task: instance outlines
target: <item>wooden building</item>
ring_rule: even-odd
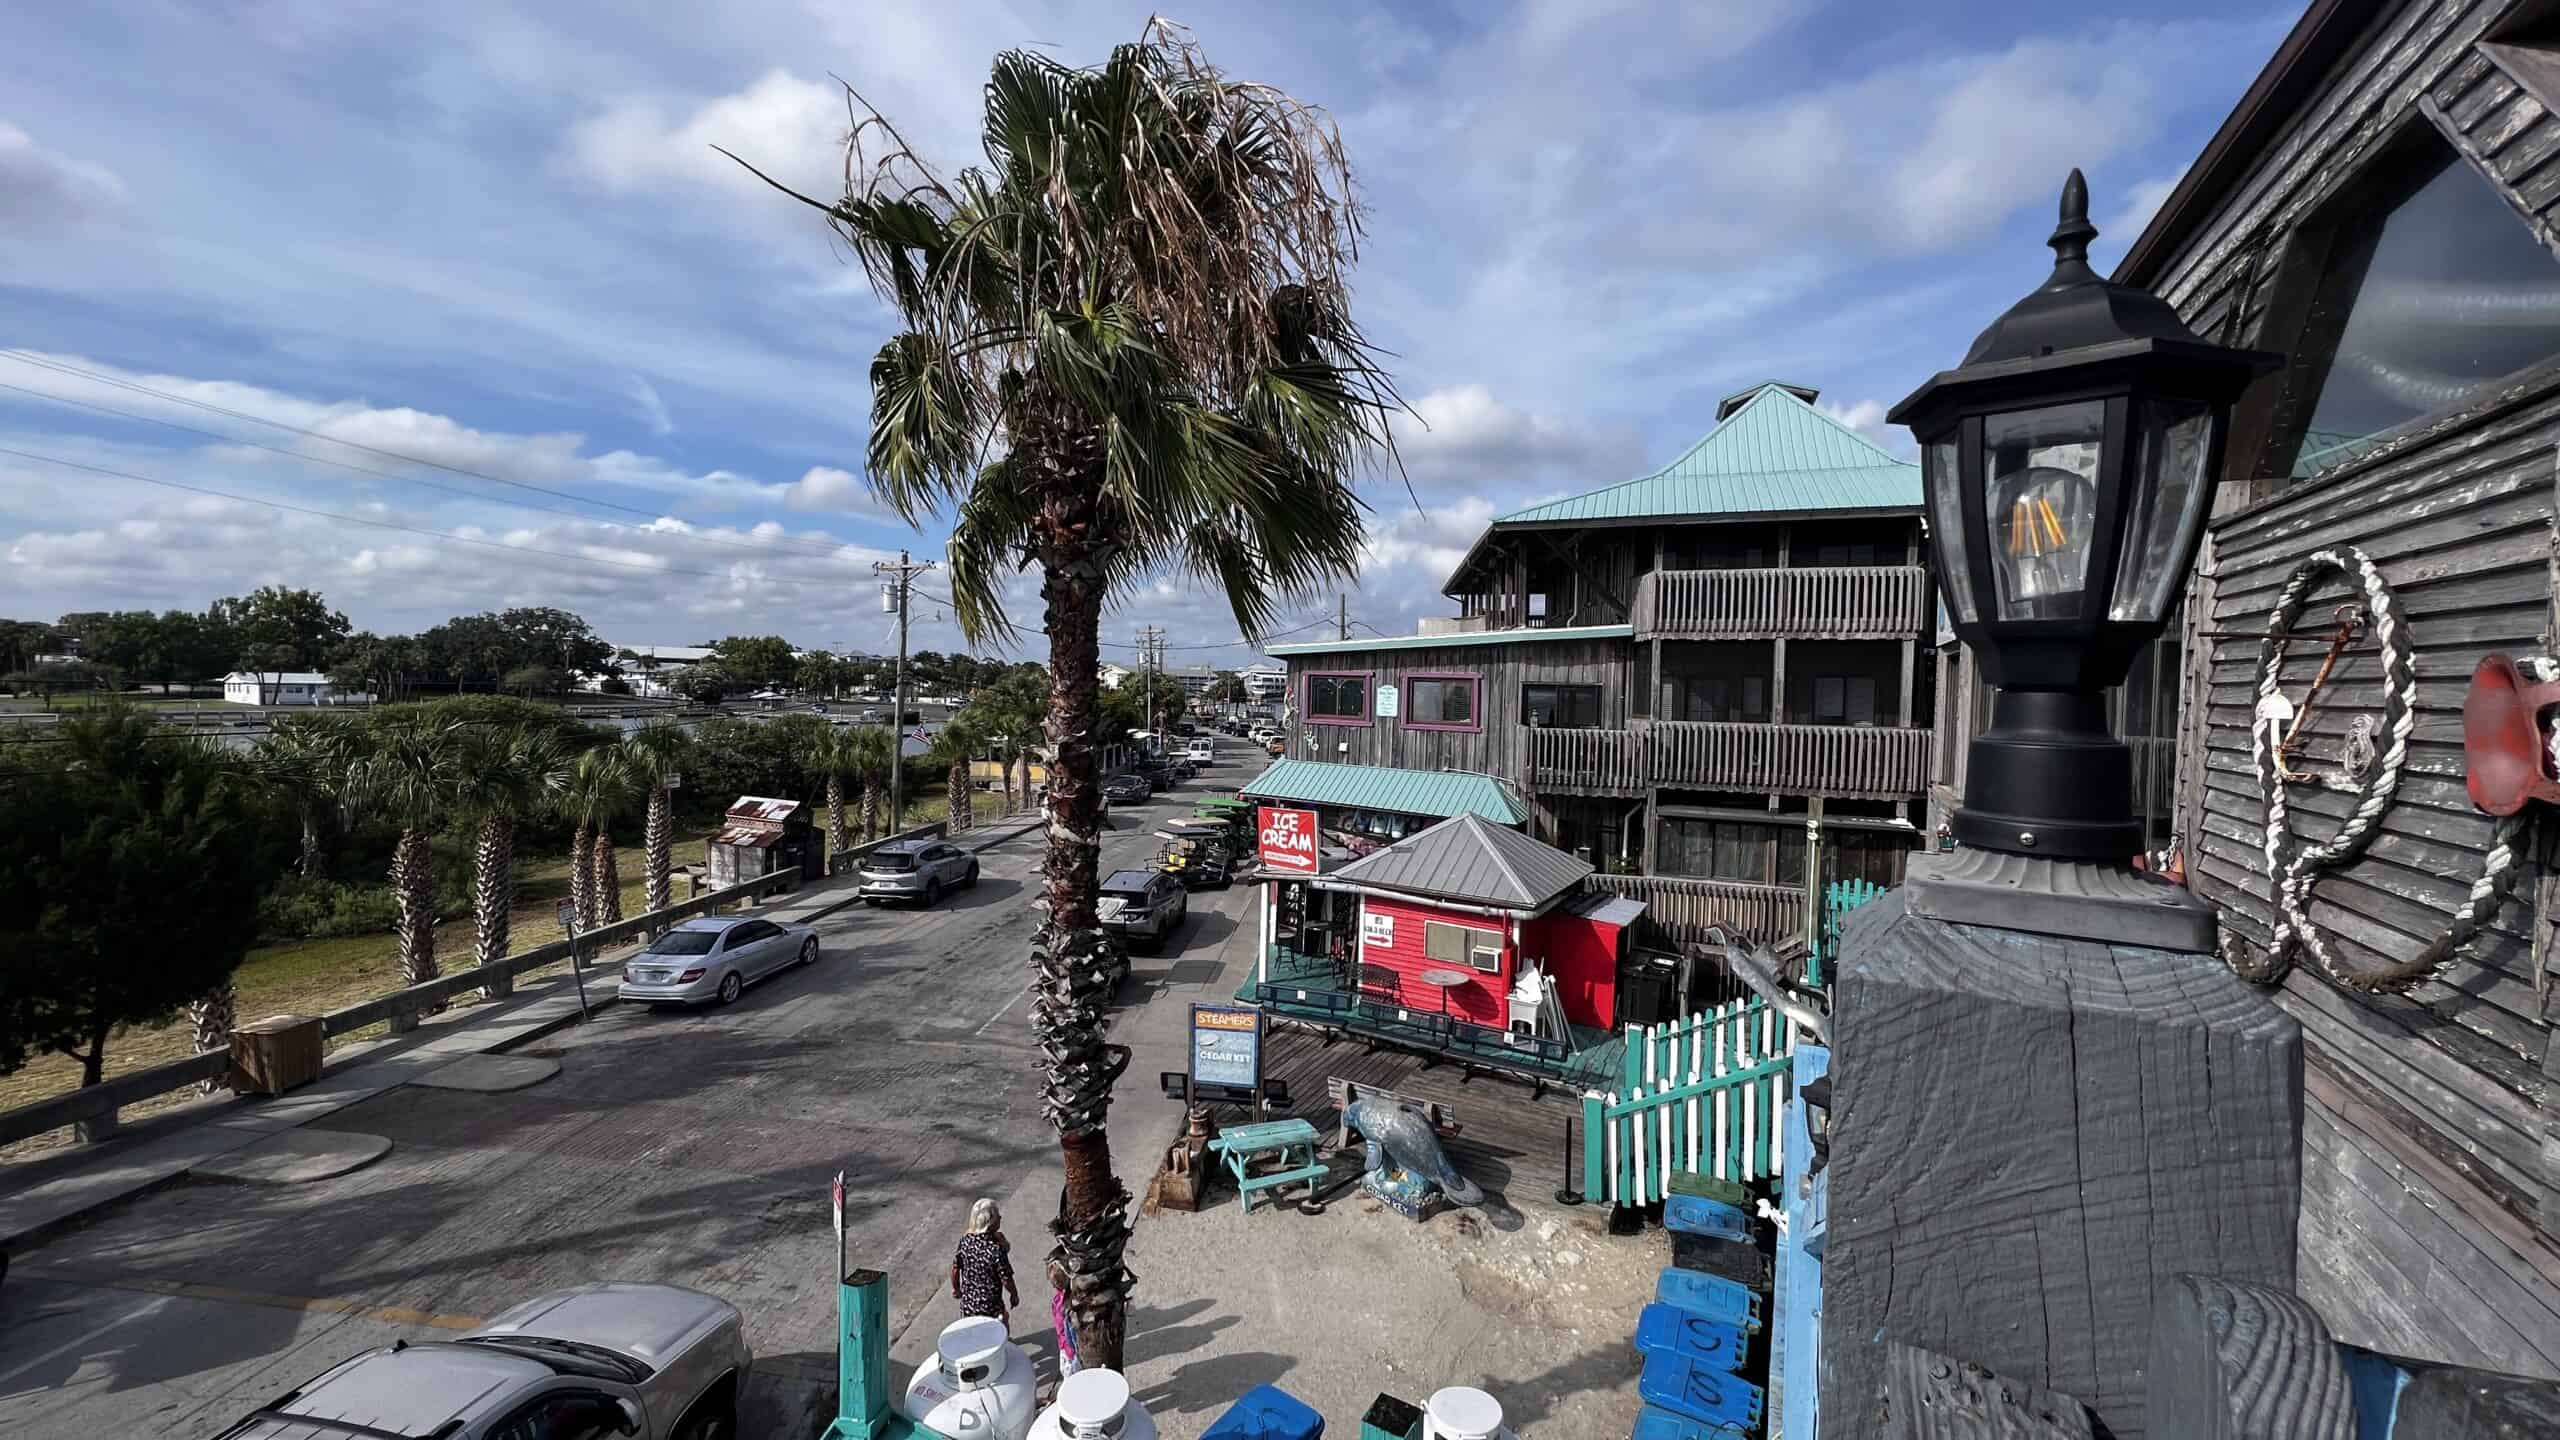
[[[1930,765],[1930,585],[1922,551],[1919,472],[1823,412],[1813,390],[1771,381],[1722,400],[1714,429],[1670,464],[1638,479],[1497,517],[1443,587],[1460,611],[1409,636],[1272,646],[1290,668],[1291,759],[1497,775],[1531,797],[1531,833],[1616,874],[1667,920],[1725,918],[1774,936],[1800,922],[1809,816],[1819,798],[1827,870],[1891,884],[1917,836]]]
[[[2328,958],[2294,945],[2275,996],[2305,1029],[2306,1077],[2299,1288],[2348,1342],[2503,1371],[2560,1376],[2560,1165],[2547,948],[2559,892],[2522,831],[2523,866],[2485,926],[2465,941],[2456,918],[2471,902],[2500,827],[2466,796],[2461,714],[2470,675],[2487,653],[2554,654],[2555,444],[2560,442],[2560,5],[2544,0],[2317,0],[2124,258],[2115,278],[2159,292],[2204,336],[2289,357],[2241,401],[2179,652],[2175,826],[2192,887],[2220,910],[2226,955],[2247,975],[2273,969],[2285,908],[2270,877],[2270,800],[2282,801],[2272,844],[2280,865],[2338,835],[2369,795],[2388,795],[2359,854],[2317,869],[2294,915],[2314,927]],[[2274,736],[2310,701],[2337,605],[2353,603],[2368,620],[2319,691],[2284,768],[2327,780],[2264,773],[2252,730]],[[2301,568],[2323,552],[2347,564],[2312,577],[2275,667],[2275,701],[2260,685],[2280,597]],[[2385,658],[2403,642],[2411,663],[2402,675]]]

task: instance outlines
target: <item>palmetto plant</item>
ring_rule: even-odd
[[[644,839],[644,906],[652,912],[672,905],[671,854],[673,833],[670,786],[679,775],[692,745],[686,732],[672,724],[645,728],[625,740],[620,748],[633,777],[646,795]]]
[[[1045,1115],[1060,1137],[1066,1184],[1056,1252],[1082,1343],[1101,1366],[1120,1365],[1130,1278],[1123,1263],[1128,1194],[1111,1172],[1105,1127],[1112,1088],[1129,1055],[1102,1040],[1103,1011],[1123,966],[1096,919],[1098,627],[1111,593],[1150,574],[1181,574],[1225,596],[1245,634],[1259,634],[1301,597],[1355,570],[1364,531],[1350,473],[1392,445],[1385,420],[1399,402],[1348,311],[1346,282],[1360,227],[1347,164],[1330,121],[1282,92],[1226,78],[1177,29],[1152,21],[1139,39],[1086,70],[1022,50],[998,55],[984,89],[983,167],[941,177],[875,112],[854,127],[846,157],[847,193],[819,207],[904,326],[872,360],[867,477],[907,520],[948,504],[954,518],[947,565],[958,622],[973,640],[1012,632],[1001,597],[1018,566],[1039,565],[1049,664],[1046,914],[1036,934],[1034,1025],[1046,1058]]]
[[[393,853],[391,876],[398,908],[398,957],[405,983],[414,985],[436,977],[435,934],[436,887],[430,837],[454,814],[473,726],[468,721],[422,715],[382,714],[360,729],[345,781],[349,804],[362,811],[382,817],[401,828]]]
[[[606,744],[582,752],[571,765],[558,791],[560,808],[575,823],[570,858],[573,903],[582,929],[612,923],[621,918],[618,876],[613,875],[610,822],[629,807],[634,791],[634,774],[620,744]]]
[[[305,878],[319,877],[325,867],[325,831],[334,823],[353,751],[353,728],[339,716],[284,716],[272,722],[268,736],[252,751],[253,766],[292,806],[302,827],[296,872]]]
[[[847,738],[852,747],[854,765],[850,779],[860,787],[860,833],[863,843],[880,838],[884,791],[890,783],[892,749],[901,743],[895,730],[877,726],[848,727]]]
[[[811,771],[823,780],[830,870],[834,869],[851,847],[846,805],[848,786],[861,785],[870,767],[869,750],[874,748],[870,737],[880,733],[876,728],[835,725],[813,738],[806,759]]]
[[[922,764],[923,769],[941,768],[946,776],[947,815],[946,830],[955,834],[971,828],[975,820],[972,812],[973,790],[970,781],[969,762],[985,742],[973,718],[965,710],[953,716],[935,735]]]
[[[517,892],[516,831],[519,824],[544,812],[566,776],[571,759],[556,731],[515,726],[480,727],[470,732],[464,742],[454,800],[458,813],[472,821],[474,832],[474,965],[492,964],[509,954],[511,915]]]

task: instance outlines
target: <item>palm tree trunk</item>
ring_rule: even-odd
[[[578,926],[582,931],[596,924],[592,882],[592,827],[583,822],[574,829],[569,863],[571,899]]]
[[[974,827],[973,791],[970,784],[968,762],[964,759],[954,761],[948,773],[947,794],[947,816],[949,829],[964,832]]]
[[[619,922],[623,918],[617,856],[613,840],[604,826],[597,826],[593,844],[592,900],[597,912],[596,925],[608,925]]]
[[[843,776],[829,774],[826,784],[826,798],[828,833],[828,857],[830,874],[841,865],[850,847],[847,820]]]
[[[435,878],[428,836],[418,829],[405,829],[395,847],[391,876],[398,906],[398,956],[404,983],[415,986],[439,975],[435,951]]]
[[[1134,1278],[1124,1265],[1129,1194],[1113,1172],[1106,1129],[1112,1086],[1130,1061],[1128,1048],[1104,1043],[1104,1011],[1125,969],[1125,958],[1096,918],[1099,831],[1097,756],[1099,625],[1105,580],[1095,552],[1098,484],[1090,483],[1092,437],[1074,435],[1034,404],[1032,432],[1023,437],[1037,474],[1042,511],[1037,521],[1051,680],[1044,887],[1048,905],[1033,938],[1036,979],[1032,1020],[1046,1065],[1044,1112],[1059,1136],[1065,1180],[1052,1255],[1068,1280],[1067,1303],[1076,1320],[1079,1350],[1099,1366],[1122,1369],[1126,1306]]]
[[[228,1047],[232,1030],[236,1022],[236,989],[227,979],[223,985],[189,1005],[189,1016],[195,1032],[195,1051],[200,1054]],[[200,1094],[211,1095],[224,1086],[222,1077],[208,1077],[200,1083]]]
[[[866,844],[879,837],[880,796],[877,785],[866,784],[863,791],[860,809],[860,824],[862,839]]]
[[[481,819],[476,837],[474,887],[474,965],[489,965],[505,958],[509,950],[511,913],[517,891],[513,849],[513,821],[492,814]]]
[[[644,861],[645,903],[652,912],[672,905],[671,873],[672,819],[667,789],[662,785],[652,789],[648,804],[644,835]]]
[[[316,805],[307,805],[301,809],[301,835],[297,871],[304,879],[315,878],[321,874],[323,865],[323,850],[320,813]]]

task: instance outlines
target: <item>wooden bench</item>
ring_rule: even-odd
[[[1327,1174],[1327,1167],[1315,1161],[1314,1151],[1320,1136],[1313,1126],[1301,1118],[1225,1127],[1209,1144],[1210,1149],[1221,1156],[1238,1184],[1240,1207],[1249,1214],[1254,1193],[1306,1181],[1312,1196],[1315,1182]],[[1281,1170],[1257,1175],[1250,1173],[1249,1165],[1267,1156],[1278,1156]]]
[[[1435,1133],[1443,1140],[1453,1138],[1462,1130],[1452,1107],[1439,1102],[1406,1095],[1365,1082],[1357,1082],[1335,1076],[1326,1078],[1327,1095],[1339,1114],[1345,1114],[1352,1103],[1365,1099],[1401,1106],[1421,1113]],[[1351,1144],[1347,1121],[1338,1120],[1333,1148],[1340,1149]]]

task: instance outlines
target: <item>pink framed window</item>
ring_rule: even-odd
[[[1451,673],[1420,673],[1406,677],[1402,723],[1408,729],[1478,732],[1482,729],[1481,678],[1473,673],[1455,672]]]
[[[1305,677],[1302,701],[1303,717],[1305,724],[1366,727],[1371,723],[1370,684],[1374,671],[1355,672],[1311,672]]]

